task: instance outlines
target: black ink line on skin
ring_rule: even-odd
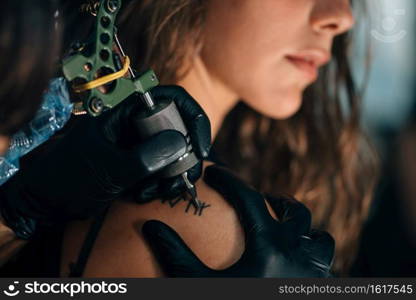
[[[200,207],[197,207],[193,201],[186,200],[188,201],[188,204],[185,210],[185,211],[187,214],[191,206],[194,208],[194,215],[202,216],[203,209],[210,207],[212,205],[207,204],[204,202],[202,203]]]
[[[186,197],[181,196],[173,199],[163,199],[161,200],[162,204],[168,203],[171,208],[175,207],[177,204],[183,202],[181,201],[188,202],[185,209],[185,213],[188,213],[190,210],[192,206],[193,208],[193,214],[197,216],[202,216],[204,209],[205,209],[211,206],[211,205],[204,202],[202,202],[200,207],[197,207],[194,202],[189,199],[184,198]]]
[[[198,215],[201,216],[203,211],[203,209],[207,208],[211,206],[210,204],[206,204],[205,202],[203,203],[202,204],[200,208],[199,206],[199,210],[198,208],[199,212]]]
[[[182,201],[186,201],[187,200],[182,197],[177,197],[179,198],[171,199],[166,199],[162,200],[162,202],[163,204],[167,202],[171,208],[175,207],[178,203]]]

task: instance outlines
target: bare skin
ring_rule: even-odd
[[[2,218],[0,216],[0,267],[4,265],[8,261],[17,253],[20,251],[27,242],[16,237],[14,233],[10,228],[5,225]]]
[[[187,201],[180,201],[173,208],[168,204],[157,200],[147,204],[139,205],[126,201],[118,201],[111,208],[97,240],[83,276],[90,277],[161,277],[163,273],[146,243],[141,233],[141,227],[145,221],[153,219],[161,220],[174,228],[183,238],[194,252],[209,266],[215,269],[221,269],[231,265],[241,256],[244,248],[243,232],[234,210],[221,196],[200,180],[197,185],[200,199],[210,205],[205,209],[201,215],[196,214],[193,207],[186,211],[188,205]],[[79,250],[90,221],[74,222],[69,226],[65,236],[62,255],[61,274],[64,276],[68,275],[70,263],[76,261]]]

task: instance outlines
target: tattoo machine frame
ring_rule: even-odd
[[[162,178],[169,178],[181,175],[194,204],[200,208],[200,203],[197,198],[195,186],[189,180],[187,171],[196,165],[199,161],[192,149],[190,138],[186,128],[174,101],[167,99],[155,102],[151,93],[151,89],[160,83],[152,69],[137,75],[130,65],[130,59],[125,54],[117,37],[116,18],[122,4],[122,0],[100,0],[87,4],[89,10],[97,19],[92,37],[88,42],[82,43],[78,42],[73,45],[72,54],[63,60],[62,70],[65,77],[72,85],[73,91],[78,94],[80,101],[74,104],[74,114],[88,114],[92,116],[98,116],[105,111],[112,108],[134,94],[144,105],[144,109],[140,111],[137,120],[139,135],[144,139],[165,130],[177,130],[185,136],[188,144],[186,153],[176,161],[162,170],[159,174]]]

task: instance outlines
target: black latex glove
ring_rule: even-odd
[[[309,210],[301,203],[291,198],[266,198],[278,217],[279,221],[274,220],[269,213],[265,204],[263,196],[245,184],[222,167],[212,166],[206,169],[204,179],[210,186],[222,194],[236,209],[245,232],[245,250],[238,262],[224,270],[213,270],[202,263],[173,229],[161,222],[152,220],[145,223],[142,230],[151,247],[167,275],[173,277],[273,277],[277,278],[286,277],[328,277],[334,254],[334,241],[328,233],[319,231],[310,231],[311,216]]]
[[[179,132],[171,130],[162,132],[144,141],[138,141],[135,137],[134,117],[138,107],[138,98],[131,97],[109,111],[96,118],[86,116],[64,137],[46,153],[34,161],[30,168],[22,169],[0,189],[1,212],[7,223],[20,238],[29,238],[35,231],[34,224],[49,224],[66,220],[87,218],[106,208],[111,201],[123,192],[148,178],[183,155],[187,148],[185,137]],[[210,123],[202,109],[181,87],[157,87],[153,91],[156,100],[161,97],[174,98],[191,136],[192,145],[197,155],[201,158],[207,157],[210,146]]]

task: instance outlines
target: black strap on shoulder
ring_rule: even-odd
[[[70,272],[69,277],[82,277],[87,263],[96,240],[100,230],[103,224],[109,208],[106,208],[103,212],[96,217],[94,221],[91,225],[90,229],[85,239],[81,249],[76,263],[70,263]]]

